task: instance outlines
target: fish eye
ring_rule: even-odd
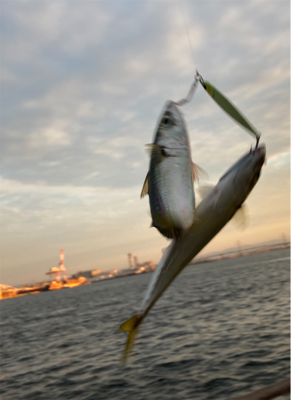
[[[168,128],[172,126],[175,122],[173,117],[172,116],[167,114],[167,115],[164,116],[161,122],[161,125],[163,125]]]

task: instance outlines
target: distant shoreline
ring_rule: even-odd
[[[243,257],[248,255],[255,254],[264,253],[278,250],[290,248],[290,242],[286,242],[288,243],[282,243],[270,246],[270,245],[257,246],[253,247],[246,248],[239,250],[234,250],[222,253],[221,254],[217,253],[209,256],[202,257],[190,263],[189,265],[194,265],[211,262],[217,261],[225,259],[236,258]]]
[[[258,246],[244,249],[239,252],[237,250],[219,254],[217,254],[201,258],[190,263],[186,266],[192,266],[201,264],[214,262],[226,259],[238,258],[253,254],[265,253],[268,252],[285,249],[290,248],[290,242],[281,244],[274,245],[270,246],[271,245]],[[133,272],[127,274],[121,275],[117,275],[113,277],[89,281],[88,283],[98,283],[109,280],[120,278],[124,278],[130,276],[137,276],[141,273],[137,274]],[[151,273],[153,272],[143,272],[142,274]]]
[[[217,261],[244,257],[252,254],[256,254],[270,252],[290,248],[290,242],[289,242],[272,245],[265,245],[240,248],[233,250],[227,251],[223,253],[216,253],[196,259],[192,260],[187,266],[194,266],[206,263],[216,262]],[[15,297],[20,297],[24,295],[31,294],[35,294],[40,293],[44,291],[50,291],[48,287],[43,288],[40,284],[36,287],[27,287],[23,290],[11,287],[14,292],[6,296],[5,293],[5,289],[1,290],[0,300]],[[98,283],[109,280],[116,279],[125,278],[131,276],[137,276],[143,274],[151,273],[154,271],[146,271],[146,270],[142,272],[133,271],[126,273],[122,274],[117,274],[113,276],[96,279],[88,280],[84,277],[85,281],[76,286]],[[65,288],[66,284],[61,287],[56,288],[58,289]],[[7,289],[9,292],[9,287]]]

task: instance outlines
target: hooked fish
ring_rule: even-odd
[[[168,101],[165,106],[164,110],[158,124],[153,144],[148,145],[151,157],[149,171],[146,177],[141,194],[141,198],[148,194],[152,219],[152,225],[158,229],[160,233],[168,238],[179,238],[183,231],[187,230],[191,225],[194,219],[195,200],[193,184],[193,180],[198,180],[198,175],[204,172],[201,168],[192,163],[190,146],[186,126],[182,115],[174,102]]]
[[[175,278],[189,263],[227,223],[241,208],[244,202],[256,184],[260,176],[261,169],[265,159],[266,150],[264,144],[240,158],[220,179],[218,183],[202,201],[196,209],[196,217],[191,227],[184,234],[179,240],[174,239],[167,248],[153,275],[139,312],[120,326],[120,331],[128,331],[129,333],[124,353],[124,361],[132,346],[135,335],[140,324],[158,299]]]

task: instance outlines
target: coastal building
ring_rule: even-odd
[[[134,256],[134,267],[137,269],[139,266],[138,257],[136,256]]]
[[[129,269],[133,269],[134,267],[133,262],[133,258],[131,253],[128,253],[127,255],[128,259]]]
[[[152,272],[156,269],[156,265],[151,261],[147,261],[141,264],[138,264],[138,268],[135,272],[138,274],[141,273],[145,273]]]

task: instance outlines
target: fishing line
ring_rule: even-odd
[[[190,102],[192,99],[199,81],[203,87],[213,100],[233,119],[240,125],[248,131],[251,135],[255,137],[256,141],[256,149],[258,146],[261,134],[233,104],[217,89],[209,82],[204,81],[204,80],[196,68],[196,73],[194,77],[194,80],[186,97],[174,103],[179,106],[181,106]],[[180,10],[184,24],[193,58],[194,67],[196,66],[194,59],[194,52],[187,24],[184,15],[182,7],[182,0],[178,0]]]
[[[181,106],[190,102],[191,101],[196,90],[200,75],[199,74],[196,67],[195,60],[194,51],[189,33],[188,27],[185,19],[182,7],[182,0],[178,1],[180,11],[184,24],[185,29],[188,37],[189,46],[192,53],[194,67],[196,70],[196,75],[194,76],[194,80],[186,97],[182,99],[177,102],[175,102],[176,105]]]
[[[195,58],[194,51],[190,37],[187,24],[185,19],[182,7],[182,2],[180,1],[182,0],[178,1],[179,6],[182,17],[184,24],[185,29],[188,37],[189,44],[192,54],[193,59],[194,67],[196,66],[195,62]],[[197,68],[195,68],[196,70],[197,72]]]

